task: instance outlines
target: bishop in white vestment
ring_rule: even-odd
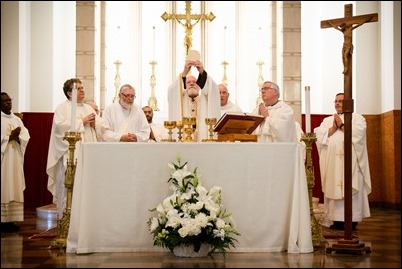
[[[218,120],[220,117],[220,100],[218,87],[214,80],[208,75],[200,61],[193,61],[187,60],[185,65],[184,70],[181,74],[168,88],[169,120],[174,121],[182,121],[184,117],[196,117],[196,127],[193,140],[198,141],[209,138],[208,127],[205,122],[205,118],[215,118]],[[190,71],[191,67],[196,67],[199,73],[197,81],[194,76],[188,74]]]

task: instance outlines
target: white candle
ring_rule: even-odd
[[[306,133],[311,133],[311,123],[310,106],[310,86],[306,86],[305,89],[305,123]]]
[[[223,50],[223,60],[226,61],[226,31],[227,27],[225,25],[224,30],[224,35]]]
[[[75,132],[76,130],[76,118],[77,100],[77,89],[75,83],[73,85],[71,101],[71,126],[70,130],[71,132]]]

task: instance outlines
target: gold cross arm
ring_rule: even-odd
[[[186,34],[184,39],[184,43],[186,48],[186,54],[187,56],[189,50],[192,46],[192,30],[193,26],[199,22],[201,20],[207,20],[211,21],[215,19],[216,16],[211,12],[208,14],[191,14],[191,1],[186,1],[186,13],[184,14],[170,14],[166,12],[164,12],[161,16],[161,17],[165,22],[168,20],[175,20],[183,26],[185,27]],[[194,20],[196,22],[192,23],[190,23]]]

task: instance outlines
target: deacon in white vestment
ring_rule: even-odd
[[[298,142],[297,137],[296,128],[293,109],[283,101],[279,101],[280,94],[278,85],[269,81],[265,81],[261,90],[261,95],[263,102],[251,113],[264,116],[265,120],[257,127],[253,134],[257,135],[258,142],[268,143],[281,142]]]
[[[344,215],[344,125],[343,108],[342,108],[344,96],[343,92],[336,95],[335,106],[337,113],[324,119],[320,126],[314,129],[317,137],[316,145],[318,150],[322,188],[324,195],[324,204],[326,209],[327,219],[335,222],[333,228],[338,229],[343,229]],[[371,179],[370,175],[366,139],[366,122],[364,116],[353,112],[352,117],[352,212],[353,229],[363,218],[369,217],[370,213],[368,195],[371,191]]]
[[[168,118],[172,121],[182,121],[184,117],[196,117],[196,122],[194,136],[194,141],[200,141],[209,137],[208,127],[205,122],[205,118],[215,118],[218,120],[220,117],[220,101],[218,88],[215,82],[207,73],[204,69],[203,64],[198,60],[195,61],[187,60],[183,71],[180,75],[168,88],[168,103],[169,109]],[[198,71],[199,75],[197,80],[191,75],[189,73],[192,67],[196,67]]]
[[[218,87],[220,95],[221,115],[222,116],[227,112],[242,112],[242,110],[240,107],[229,100],[230,93],[229,93],[227,88],[226,85],[222,84],[219,84]]]
[[[81,140],[76,142],[75,158],[82,142],[97,142],[97,136],[95,128],[96,124],[96,113],[90,105],[83,103],[85,96],[84,87],[80,79],[74,78],[68,80],[64,83],[63,90],[67,100],[57,106],[54,113],[48,152],[47,166],[46,170],[48,175],[48,190],[53,194],[53,202],[57,204],[58,219],[61,219],[66,205],[65,173],[67,166],[67,159],[69,156],[69,145],[68,141],[64,139],[66,132],[73,131],[81,133]],[[75,121],[71,118],[73,106],[72,98],[74,85],[77,90],[77,97],[76,116]],[[102,129],[107,129],[107,126],[103,126]],[[70,125],[75,122],[75,126]]]
[[[142,109],[145,115],[147,120],[150,127],[150,134],[148,142],[161,142],[165,139],[169,139],[169,135],[168,132],[166,128],[160,124],[155,123],[153,120],[153,109],[149,106],[144,106]]]
[[[12,101],[8,94],[2,91],[1,96],[1,217],[2,229],[13,228],[20,228],[12,222],[24,220],[24,197],[23,193],[25,189],[24,164],[24,157],[26,149],[30,136],[28,131],[21,119],[12,113]]]
[[[104,141],[111,142],[147,142],[150,135],[150,129],[146,118],[142,110],[138,105],[134,104],[135,94],[135,90],[130,84],[126,84],[121,86],[119,94],[119,102],[108,105],[105,109],[102,116],[106,121],[110,129],[103,134]]]

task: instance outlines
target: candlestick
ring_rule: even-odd
[[[305,123],[306,133],[311,133],[311,123],[310,106],[310,86],[306,86],[305,89]]]
[[[77,99],[77,90],[75,82],[73,85],[71,101],[71,126],[70,131],[75,132],[76,130],[76,117]]]
[[[226,59],[226,32],[227,26],[225,26],[224,29],[224,35],[223,50],[224,50],[223,53],[223,59],[225,63]]]
[[[153,58],[151,59],[155,60],[155,26],[153,26]]]

